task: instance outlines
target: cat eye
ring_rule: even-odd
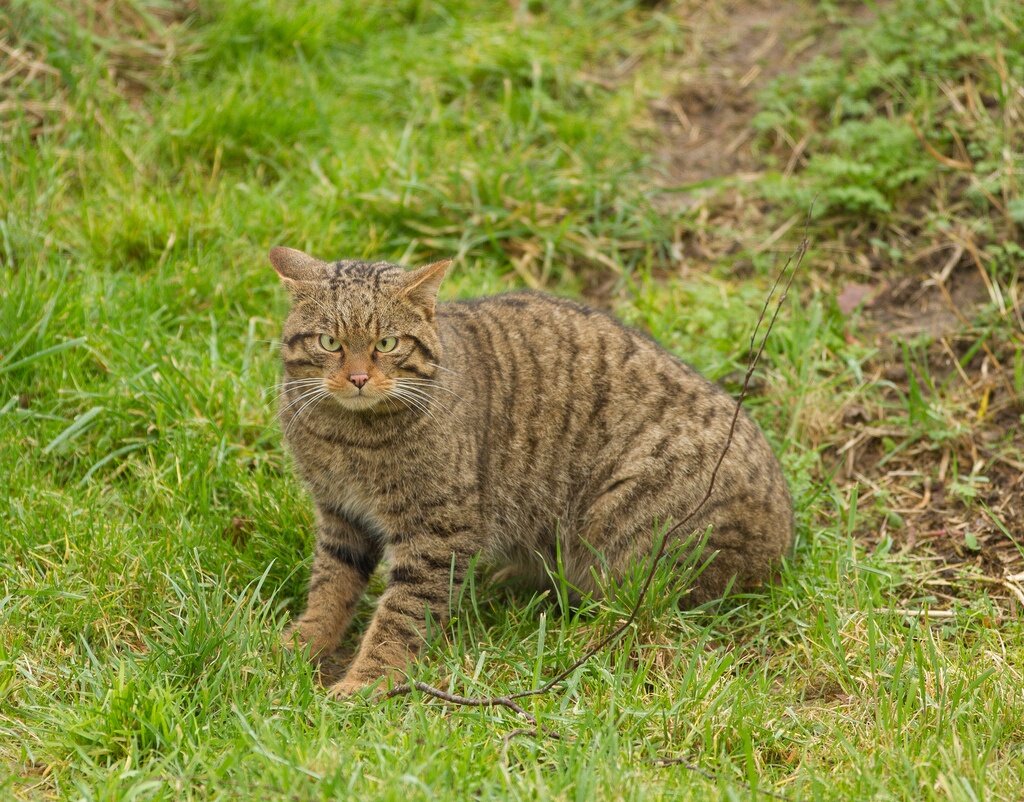
[[[388,353],[394,350],[397,346],[398,342],[398,338],[393,336],[383,338],[376,343],[376,351],[383,353]]]
[[[336,352],[340,350],[342,346],[341,342],[327,334],[321,334],[319,338],[319,345],[325,350],[331,352]]]

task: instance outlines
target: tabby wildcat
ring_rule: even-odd
[[[307,608],[284,637],[319,656],[336,648],[373,571],[383,556],[388,564],[388,583],[351,667],[331,693],[342,696],[401,672],[421,647],[428,618],[441,624],[472,559],[544,582],[558,555],[569,582],[582,592],[599,592],[602,581],[621,579],[631,562],[649,557],[658,524],[683,518],[700,503],[727,436],[735,401],[641,333],[581,304],[541,293],[518,292],[470,301],[436,304],[437,291],[449,263],[439,262],[408,272],[393,264],[356,261],[323,262],[296,250],[277,247],[269,257],[294,301],[283,331],[284,391],[279,416],[287,443],[316,503],[317,538]],[[714,555],[683,599],[695,605],[763,582],[792,542],[791,498],[778,463],[756,424],[741,414],[710,498],[679,537],[711,527],[704,556]]]

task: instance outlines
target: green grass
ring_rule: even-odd
[[[798,507],[798,544],[777,585],[711,612],[677,612],[667,575],[627,636],[529,708],[563,740],[501,739],[521,724],[503,710],[450,709],[424,698],[328,703],[307,663],[276,648],[282,622],[302,604],[312,538],[310,505],[283,452],[273,413],[278,365],[273,346],[286,304],[264,254],[275,243],[333,256],[376,256],[417,263],[442,255],[458,257],[447,297],[476,295],[528,284],[574,295],[611,278],[615,310],[712,376],[732,383],[777,260],[754,250],[736,254],[710,275],[666,278],[676,235],[708,224],[656,202],[646,102],[668,91],[663,70],[689,43],[681,9],[628,2],[480,2],[321,3],[202,0],[190,10],[168,1],[72,4],[17,0],[0,11],[0,37],[49,67],[29,81],[11,80],[1,90],[36,113],[0,118],[0,507],[0,797],[117,800],[294,798],[755,799],[750,785],[797,799],[1018,799],[1024,780],[1024,636],[1019,619],[979,583],[950,603],[934,594],[933,569],[899,540],[909,521],[902,486],[835,474],[845,412],[857,406],[893,466],[918,459],[922,471],[903,483],[918,492],[947,452],[946,474],[971,516],[994,504],[998,458],[1021,459],[1020,412],[997,383],[983,391],[936,363],[928,336],[891,355],[837,307],[836,251],[873,253],[887,271],[911,272],[911,251],[953,229],[978,250],[981,268],[1003,297],[969,310],[951,343],[972,378],[989,349],[1018,395],[1024,387],[1024,343],[1012,315],[1020,284],[1021,60],[1024,14],[1012,0],[891,0],[896,25],[868,23],[839,54],[807,64],[766,91],[757,123],[767,152],[808,135],[808,156],[792,176],[768,173],[748,190],[781,222],[815,203],[817,245],[770,340],[752,410],[782,455]],[[566,665],[625,615],[639,582],[579,612],[479,580],[466,587],[458,616],[415,669],[417,678],[474,695],[520,690]],[[909,112],[936,150],[958,160],[958,137],[973,166],[960,171],[929,156],[904,118]],[[946,89],[970,77],[982,101],[962,114]],[[906,366],[909,382],[882,380],[875,369],[892,361]],[[718,779],[653,760],[681,755]],[[935,605],[947,618],[903,613]]]

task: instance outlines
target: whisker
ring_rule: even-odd
[[[423,404],[429,406],[432,412],[435,408],[432,404],[434,400],[420,388],[400,385],[396,388],[398,392],[417,399]],[[464,420],[461,410],[457,413],[452,407],[443,405],[440,407],[447,415],[453,415],[461,424]]]
[[[300,377],[300,378],[284,380],[275,384],[273,388],[267,388],[270,389],[279,388],[299,385],[300,384],[321,381],[324,379],[318,377]]]
[[[308,378],[303,378],[288,380],[275,384],[273,387],[267,388],[268,392],[276,389],[279,390],[323,381],[323,379],[319,377],[306,377]]]
[[[391,395],[386,395],[384,398],[384,402],[387,403],[399,404],[403,408],[411,410],[411,407],[398,397]]]
[[[301,377],[299,378],[286,380],[274,386],[278,387],[289,386],[312,382],[322,381],[323,379],[319,377]]]
[[[417,409],[426,414],[431,411],[426,400],[421,397],[400,388],[395,388],[389,393],[395,397],[409,401],[415,405]]]
[[[387,402],[394,403],[411,412],[415,412],[419,411],[418,408],[414,407],[410,401],[405,400],[405,398],[397,395],[388,395],[383,399]]]
[[[323,380],[318,378],[314,379],[306,379],[292,380],[276,386],[272,388],[267,388],[264,393],[265,395],[276,390],[278,394],[269,402],[272,403],[278,400],[292,389],[306,387],[321,384]]]
[[[433,421],[437,422],[437,419],[427,401],[419,397],[400,390],[398,391],[392,390],[390,394],[397,398],[408,402],[414,406],[414,407]]]
[[[404,377],[399,377],[394,380],[400,386],[419,389],[428,388],[442,390],[447,392],[464,403],[466,400],[453,389],[442,384],[420,379],[411,379]]]
[[[435,363],[427,361],[429,362],[425,363],[440,370],[446,371],[455,375],[459,375],[461,371],[457,371],[448,367]]]
[[[432,397],[428,395],[425,389],[420,387],[409,385],[396,381],[393,387],[401,391],[413,394],[425,400],[432,401]]]
[[[427,379],[420,377],[415,377],[397,376],[395,380],[416,384],[421,384],[439,387],[448,387],[440,382],[442,381],[431,379]]]
[[[316,396],[318,392],[327,392],[323,387],[315,387],[314,388],[303,390],[305,391],[299,393],[297,397],[293,399],[281,408],[281,412],[286,411],[292,407],[309,398]]]
[[[314,393],[312,398],[303,405],[291,418],[286,425],[284,432],[286,436],[291,430],[303,412],[311,407],[315,403],[331,395],[328,391],[322,390],[318,393]]]
[[[454,391],[446,387],[438,385],[423,385],[399,380],[396,383],[397,386],[425,395],[429,389],[442,389],[454,393]]]
[[[286,395],[294,390],[298,390],[298,395],[300,396],[307,392],[312,388],[316,388],[322,386],[323,382],[319,381],[315,383],[305,384],[295,387],[289,387],[284,392]]]

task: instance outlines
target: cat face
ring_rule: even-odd
[[[305,390],[321,388],[333,402],[350,411],[364,411],[379,407],[392,410],[421,409],[436,371],[441,348],[434,315],[437,290],[450,261],[438,262],[410,272],[394,264],[347,261],[326,263],[294,249],[273,248],[269,258],[292,296],[293,304],[283,330],[283,352],[286,382],[296,381],[292,386]]]

